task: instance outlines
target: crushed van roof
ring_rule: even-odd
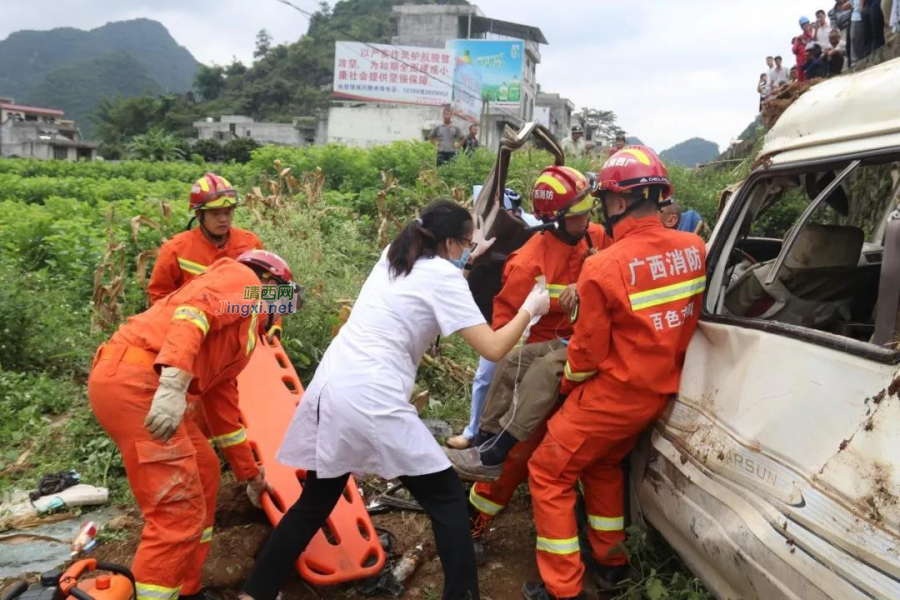
[[[766,135],[760,157],[803,149],[801,153],[790,153],[810,159],[836,155],[836,145],[846,148],[852,146],[857,152],[881,148],[887,139],[894,139],[900,128],[900,57],[857,73],[836,77],[816,85],[800,97],[789,107]]]

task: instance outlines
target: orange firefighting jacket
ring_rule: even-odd
[[[686,350],[697,324],[705,282],[705,244],[698,235],[664,228],[657,215],[639,218],[625,217],[614,229],[615,244],[587,260],[578,282],[578,308],[573,315],[574,333],[569,345],[561,392],[566,395],[580,385],[580,403],[602,396],[604,391],[629,389],[644,394],[667,395],[677,393]]]
[[[213,440],[223,451],[238,479],[245,480],[257,475],[258,469],[241,423],[238,402],[237,376],[247,364],[256,345],[259,314],[249,312],[261,303],[257,300],[246,300],[245,287],[260,287],[260,280],[251,269],[229,258],[223,258],[213,263],[206,271],[144,312],[129,318],[110,339],[109,344],[134,346],[156,354],[155,366],[172,366],[189,372],[194,376],[188,391],[201,396]],[[229,302],[238,309],[232,313],[225,310]]]
[[[494,299],[492,325],[495,330],[501,328],[514,318],[540,275],[545,276],[551,298],[550,311],[532,327],[527,343],[543,342],[559,338],[568,338],[573,334],[568,315],[559,306],[559,296],[569,285],[577,282],[589,249],[585,239],[573,246],[565,243],[546,231],[533,236],[520,248],[509,256],[504,266],[502,288]],[[588,230],[594,249],[601,250],[608,247],[612,242],[606,235],[602,227],[594,223],[589,223]]]
[[[200,227],[195,228],[178,234],[162,245],[154,265],[148,288],[151,305],[177,289],[196,276],[202,273],[217,260],[224,257],[235,259],[245,251],[252,249],[265,249],[257,236],[251,232],[236,227],[232,227],[228,240],[220,249],[204,235]]]

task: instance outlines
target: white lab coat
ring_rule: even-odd
[[[386,249],[366,281],[356,301],[349,319],[327,350],[296,412],[277,456],[279,461],[292,467],[316,471],[319,478],[332,478],[348,473],[377,475],[389,480],[402,475],[416,476],[439,472],[451,467],[449,461],[410,403],[417,369],[423,355],[438,334],[446,336],[465,328],[486,322],[475,303],[462,272],[448,261],[439,257],[419,259],[410,274],[392,280],[389,275]]]

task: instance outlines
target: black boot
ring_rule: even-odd
[[[547,589],[544,583],[529,581],[522,585],[522,596],[524,600],[588,600],[584,592],[579,593],[579,595],[570,597],[557,597],[550,594]]]
[[[590,576],[594,584],[599,588],[605,590],[615,589],[619,584],[628,578],[628,565],[622,565],[614,566],[596,565],[589,569]]]
[[[480,451],[481,461],[484,466],[497,466],[502,464],[511,450],[519,441],[507,431],[503,431],[497,436],[482,444],[488,449]]]

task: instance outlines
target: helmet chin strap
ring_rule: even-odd
[[[651,188],[644,188],[648,190],[647,195],[642,195],[632,194],[632,198],[638,198],[629,202],[624,211],[616,215],[609,215],[606,199],[601,197],[601,203],[604,219],[604,228],[607,234],[610,238],[614,238],[613,232],[615,225],[631,213],[648,203],[658,205],[658,200],[660,192]]]
[[[565,217],[559,217],[559,226],[555,229],[551,230],[551,234],[561,241],[569,245],[574,246],[578,244],[581,240],[585,238],[587,227],[580,235],[573,235],[566,230],[564,220],[565,222]]]
[[[218,246],[222,246],[227,242],[228,234],[222,235],[218,235],[211,232],[204,224],[206,214],[202,211],[196,211],[200,214],[197,218],[200,228],[205,236],[212,242]]]

